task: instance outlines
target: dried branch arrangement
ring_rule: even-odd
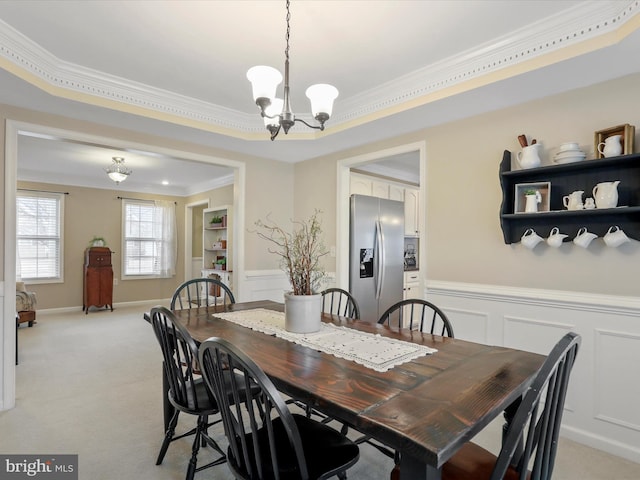
[[[288,232],[274,222],[268,216],[264,222],[259,220],[254,223],[258,228],[257,235],[273,244],[268,251],[281,257],[280,267],[288,275],[294,295],[310,295],[317,293],[317,289],[325,273],[320,264],[320,259],[328,253],[322,239],[322,233],[321,222],[319,218],[321,211],[315,210],[312,216],[304,221],[291,220],[294,227],[292,232]]]

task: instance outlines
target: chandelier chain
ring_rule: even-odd
[[[286,0],[286,11],[287,9],[286,22],[287,26],[286,33],[286,45],[285,54],[286,60],[289,60],[289,50],[290,28],[290,20],[291,16],[290,11],[290,0]]]

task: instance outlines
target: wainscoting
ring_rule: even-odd
[[[563,422],[562,435],[579,442],[640,463],[640,331],[640,299],[579,293],[538,290],[447,282],[427,282],[426,298],[442,308],[453,324],[456,337],[475,342],[506,346],[546,354],[564,333],[572,330],[582,335],[582,343],[572,375]]]
[[[442,308],[452,322],[456,338],[482,343],[517,348],[546,355],[557,341],[567,332],[574,331],[582,335],[582,343],[572,376],[563,419],[562,436],[624,458],[640,464],[640,299],[579,293],[516,288],[487,285],[427,281],[425,297]],[[283,302],[283,292],[289,288],[286,276],[280,270],[247,272],[244,281],[248,300],[268,299]],[[335,276],[329,275],[325,287],[335,285]]]
[[[290,291],[291,289],[287,276],[280,270],[261,270],[257,271],[249,271],[245,272],[244,285],[244,290],[246,294],[242,301],[269,300],[282,303],[285,300],[283,296],[286,291]],[[327,273],[324,279],[322,289],[331,287],[335,285],[335,273]]]

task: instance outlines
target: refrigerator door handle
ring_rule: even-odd
[[[376,237],[374,257],[377,259],[377,270],[375,278],[376,282],[376,292],[375,296],[377,300],[380,298],[384,281],[385,250],[384,245],[384,235],[381,222],[377,219],[376,224]]]

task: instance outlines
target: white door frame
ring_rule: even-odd
[[[193,229],[193,208],[204,205],[208,209],[210,205],[209,199],[204,199],[202,200],[191,203],[185,205],[185,236],[184,243],[185,241],[184,264],[185,264],[184,281],[194,278],[192,269],[193,261],[192,241]]]
[[[348,289],[349,283],[349,222],[350,208],[349,204],[350,188],[350,169],[388,157],[415,151],[419,151],[420,164],[419,229],[420,233],[419,260],[420,278],[427,279],[426,244],[426,184],[427,174],[426,141],[421,141],[344,159],[337,161],[337,175],[336,238],[337,243],[336,254],[336,286],[341,288]]]

